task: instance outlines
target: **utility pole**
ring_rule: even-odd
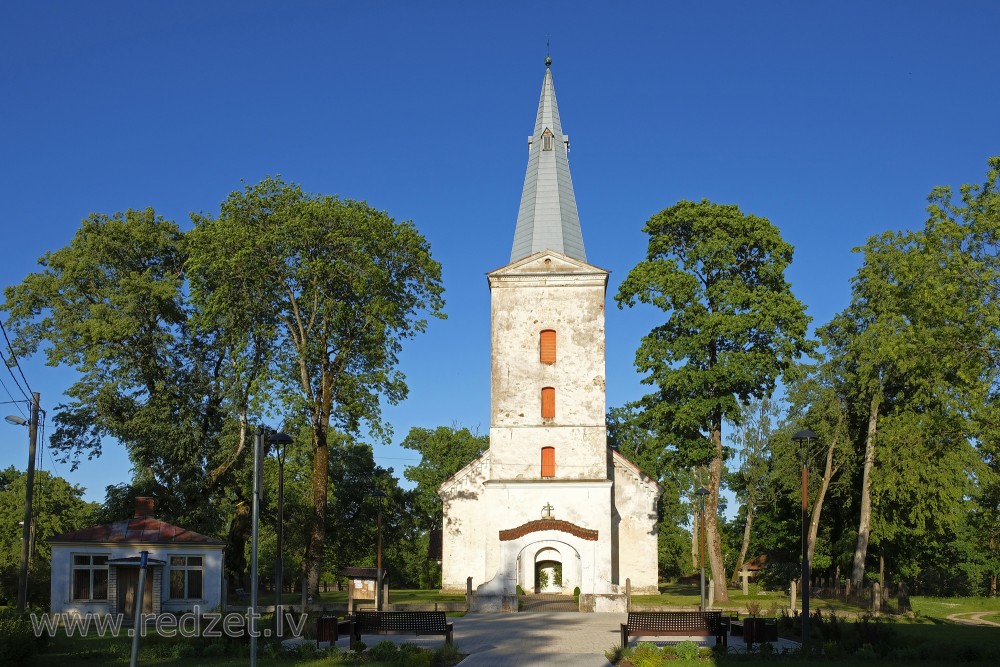
[[[32,523],[33,484],[34,480],[36,449],[38,425],[40,396],[39,392],[33,392],[29,426],[29,449],[26,486],[25,509],[23,528],[18,597],[18,611],[23,612],[26,606]]]

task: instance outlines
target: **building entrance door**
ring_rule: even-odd
[[[135,567],[117,567],[117,608],[119,613],[123,615],[124,620],[130,623],[134,622],[137,588],[138,590],[139,568]],[[147,570],[146,578],[144,584],[143,606],[142,613],[147,614],[153,614],[153,578],[151,570]]]

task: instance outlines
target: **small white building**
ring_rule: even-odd
[[[144,614],[181,613],[199,608],[204,612],[223,604],[224,542],[156,519],[154,515],[154,499],[138,497],[133,518],[83,529],[51,537],[51,613],[123,615],[127,622],[133,621],[139,574],[139,561],[142,550],[148,552],[143,608]]]
[[[444,591],[465,591],[468,576],[474,581],[480,609],[517,610],[516,591],[571,594],[579,587],[582,608],[597,611],[623,610],[626,579],[636,593],[657,593],[657,501],[662,492],[660,485],[607,445],[605,387],[605,307],[608,272],[587,263],[568,161],[569,140],[562,131],[548,58],[534,131],[528,141],[529,159],[509,264],[487,274],[491,296],[491,416],[490,449],[443,483],[437,492],[443,501],[442,572]]]

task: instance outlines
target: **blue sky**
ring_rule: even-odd
[[[190,212],[215,212],[227,193],[276,173],[312,192],[362,199],[400,219],[413,219],[443,266],[449,320],[432,322],[426,334],[408,344],[402,358],[411,397],[383,413],[400,442],[411,426],[466,425],[486,433],[489,426],[489,299],[485,273],[508,261],[549,38],[563,129],[572,138],[571,167],[589,262],[611,271],[608,316],[608,406],[620,405],[644,393],[632,363],[639,340],[660,318],[650,310],[619,311],[611,301],[620,281],[645,253],[644,221],[679,200],[709,198],[770,219],[797,250],[788,278],[818,325],[846,306],[859,257],[850,251],[873,233],[923,225],[926,195],[934,185],[982,181],[988,156],[1000,153],[997,119],[1000,1],[724,2],[286,2],[43,2],[6,2],[0,18],[0,220],[5,240],[0,285],[16,284],[37,268],[37,258],[68,243],[85,216],[150,206],[186,227]],[[105,485],[129,480],[129,464],[120,447],[109,444],[101,461],[53,470],[88,488],[87,499],[102,500]],[[74,376],[35,359],[21,360],[24,373],[51,415]],[[25,465],[27,433],[0,421],[0,467]],[[400,473],[416,453],[377,444],[376,459]],[[3,382],[19,398],[9,373]]]

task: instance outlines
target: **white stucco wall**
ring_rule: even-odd
[[[491,450],[493,454],[493,479],[540,479],[540,451],[543,446],[556,447],[556,479],[607,479],[605,419],[605,343],[604,314],[607,272],[555,253],[542,253],[489,274],[491,305]],[[540,335],[544,329],[556,332],[556,361],[551,364],[539,362]],[[541,388],[552,387],[555,391],[555,418],[541,417]]]
[[[138,556],[142,550],[148,551],[150,559],[165,561],[160,582],[160,611],[189,612],[196,604],[205,612],[222,604],[223,560],[223,545],[172,545],[132,543],[125,545],[118,543],[89,543],[52,543],[50,606],[52,613],[86,614],[91,613],[107,614],[111,612],[114,590],[109,591],[109,599],[100,601],[72,600],[72,573],[73,555],[78,554],[107,555],[111,560]],[[170,598],[170,570],[169,559],[171,555],[201,556],[203,560],[202,599],[174,600]],[[155,568],[150,567],[147,574],[147,585],[153,585],[152,573]]]
[[[442,591],[465,593],[467,577],[473,577],[474,583],[478,585],[487,579],[485,552],[492,543],[486,538],[491,524],[483,520],[485,483],[489,477],[490,455],[487,451],[443,484],[438,493],[443,505],[442,548]]]
[[[467,576],[481,595],[509,596],[519,583],[527,592],[535,587],[534,561],[541,549],[552,549],[563,567],[564,592],[579,586],[582,594],[615,596],[628,577],[639,590],[655,592],[657,564],[655,503],[660,488],[628,462],[610,463],[615,456],[607,448],[605,417],[605,304],[608,272],[556,253],[543,252],[489,273],[492,310],[491,335],[491,422],[489,451],[443,484],[438,492],[444,504],[442,571],[444,591],[465,591]],[[572,525],[553,530],[536,527],[514,539],[500,539],[500,531],[511,531],[543,519],[548,506],[552,518]],[[538,358],[541,331],[556,331],[556,361],[549,365]],[[541,388],[555,387],[555,417],[541,417]],[[555,476],[541,477],[541,448],[555,449]],[[580,538],[581,531],[597,531],[597,540]]]
[[[661,490],[654,481],[640,471],[616,452],[614,456],[614,500],[619,520],[615,549],[617,561],[617,583],[623,587],[626,579],[631,579],[633,594],[656,594],[658,590],[658,562],[657,503]]]

